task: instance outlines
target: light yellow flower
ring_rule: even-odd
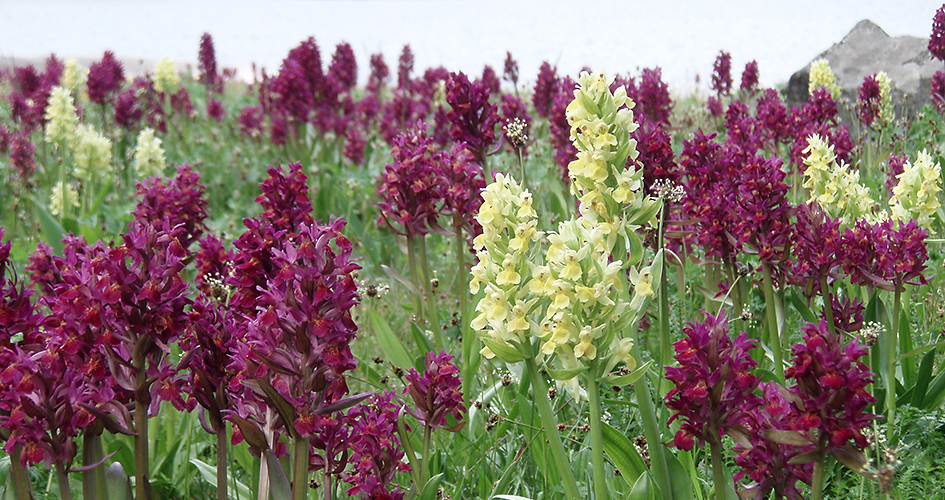
[[[62,144],[69,148],[75,137],[75,131],[78,121],[73,96],[67,88],[56,86],[51,90],[49,100],[45,111],[46,127],[46,142]]]
[[[112,151],[111,141],[103,135],[85,124],[81,124],[77,127],[73,155],[75,163],[75,175],[78,179],[89,180],[94,176],[99,177],[111,171]]]
[[[881,127],[890,124],[894,121],[895,116],[891,99],[891,81],[886,72],[881,71],[876,74],[876,79],[880,89],[879,124],[875,119],[872,126],[876,127]]]
[[[77,95],[85,88],[88,70],[80,66],[76,59],[70,59],[65,62],[63,73],[60,79],[60,86],[67,89],[75,95]]]
[[[153,79],[155,91],[162,93],[166,92],[170,94],[176,94],[180,87],[180,76],[176,66],[169,57],[164,56],[155,63]]]
[[[66,210],[73,208],[79,207],[78,194],[73,184],[65,184],[61,181],[53,186],[50,198],[49,209],[50,214],[55,216],[64,215]]]
[[[809,77],[809,93],[812,94],[816,90],[820,88],[826,88],[830,93],[834,100],[838,99],[841,91],[839,86],[836,82],[836,78],[829,65],[826,59],[821,58],[812,62]]]
[[[941,184],[941,166],[937,163],[933,163],[928,151],[924,150],[919,153],[915,162],[908,162],[904,165],[903,172],[897,176],[898,181],[893,190],[893,195],[889,203],[893,218],[898,221],[903,222],[914,218],[918,224],[927,230],[931,230],[932,217],[941,206],[937,195],[942,191]]]
[[[136,173],[139,178],[148,177],[162,174],[165,167],[165,158],[163,149],[161,147],[162,140],[156,137],[152,128],[145,128],[139,134],[137,140],[137,145],[134,154],[135,169]]]

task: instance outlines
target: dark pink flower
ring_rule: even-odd
[[[931,53],[933,57],[941,61],[945,61],[945,4],[936,11],[933,20],[932,29],[928,46],[928,49]]]
[[[156,230],[160,230],[166,218],[173,228],[181,224],[183,231],[179,237],[179,243],[187,250],[191,243],[200,239],[205,229],[204,221],[207,216],[206,211],[207,201],[204,197],[206,188],[200,182],[200,176],[187,165],[177,166],[177,173],[171,178],[166,180],[159,177],[153,177],[137,184],[139,200],[136,208],[132,215],[141,223],[150,225]]]
[[[366,87],[367,92],[376,93],[385,86],[389,77],[389,69],[383,58],[381,53],[371,55],[370,62],[371,70]]]
[[[199,73],[198,80],[212,92],[222,90],[222,80],[218,72],[214,45],[212,37],[209,33],[205,32],[201,37],[198,55],[198,69]]]
[[[941,71],[937,71],[933,76],[930,83],[930,96],[932,101],[940,111],[945,109],[945,72]]]
[[[757,91],[759,81],[758,66],[757,61],[753,60],[747,63],[742,74],[741,79],[740,89],[750,95]]]
[[[482,75],[479,81],[483,84],[490,94],[499,94],[501,84],[494,69],[490,65],[485,65],[483,69]]]
[[[398,89],[407,90],[411,88],[411,74],[414,68],[414,55],[408,43],[403,48],[400,56],[398,60],[398,72],[397,87]]]
[[[793,365],[785,370],[785,377],[796,380],[796,385],[789,390],[797,396],[793,401],[797,430],[805,434],[812,430],[816,431],[816,437],[829,439],[828,448],[841,448],[851,439],[859,449],[867,447],[867,439],[862,432],[875,416],[865,411],[875,400],[865,388],[873,382],[872,374],[860,358],[867,354],[867,347],[859,345],[855,340],[844,346],[839,335],[829,332],[825,319],[816,324],[809,323],[802,329],[805,335],[802,343],[795,345],[792,350],[794,356]]]
[[[262,136],[264,117],[265,117],[261,106],[247,106],[242,109],[238,120],[240,129],[243,134],[255,138]]]
[[[713,71],[710,88],[715,91],[718,96],[727,95],[731,92],[732,83],[731,70],[731,55],[724,51],[720,51],[713,65]]]
[[[878,119],[880,111],[881,97],[879,84],[875,74],[865,77],[859,91],[857,106],[860,122],[866,127],[870,127],[874,120]]]
[[[405,376],[408,382],[404,390],[404,394],[409,394],[414,401],[415,409],[410,413],[426,426],[433,428],[445,427],[447,423],[447,415],[451,415],[458,423],[466,411],[461,390],[461,381],[459,377],[459,370],[453,361],[454,356],[442,349],[439,353],[427,352],[424,365],[425,369],[422,375],[415,369],[411,368]]]
[[[516,86],[519,79],[519,70],[518,63],[513,59],[511,52],[507,51],[506,60],[505,58],[504,64],[503,79],[512,82],[513,86]]]
[[[546,60],[540,67],[533,93],[532,101],[537,114],[542,117],[548,118],[551,111],[554,100],[558,93],[559,88],[558,79],[556,72],[556,67],[552,67]]]
[[[211,119],[218,122],[222,121],[225,116],[225,110],[222,101],[212,97],[210,97],[207,102],[207,116]]]
[[[708,313],[703,323],[688,323],[683,330],[685,337],[673,345],[678,367],[666,366],[666,376],[675,386],[664,399],[666,406],[675,411],[667,425],[679,418],[682,422],[674,440],[677,447],[689,451],[698,439],[701,446],[704,442],[719,443],[724,433],[742,433],[743,422],[747,419],[751,408],[758,405],[759,398],[753,393],[759,382],[750,372],[757,364],[748,353],[755,343],[743,332],[733,341],[728,334],[728,321],[721,312],[717,317]]]
[[[425,134],[429,126],[418,121],[416,127],[396,137],[392,151],[393,163],[387,164],[383,173],[378,193],[382,201],[377,204],[380,211],[378,225],[409,235],[419,235],[429,233],[439,228],[438,218],[446,212],[445,200],[447,185],[443,175],[442,155],[434,147],[432,138]]]
[[[639,85],[633,89],[628,89],[628,93],[636,103],[634,110],[635,117],[637,122],[649,121],[669,125],[669,117],[671,113],[673,104],[668,91],[668,85],[662,81],[661,67],[646,68],[641,72]]]
[[[447,94],[446,99],[451,108],[447,115],[452,125],[450,131],[453,140],[459,142],[465,142],[480,164],[484,163],[489,150],[496,141],[495,128],[498,121],[497,106],[489,102],[489,82],[482,81],[470,82],[466,75],[460,72],[452,74],[447,84]]]
[[[337,45],[328,70],[328,78],[337,85],[340,91],[348,91],[355,87],[357,83],[358,68],[353,49],[347,42],[342,42]]]
[[[122,64],[115,57],[111,51],[105,51],[102,60],[91,64],[88,75],[87,84],[87,88],[89,99],[92,103],[104,105],[121,86],[124,80],[124,73]]]
[[[396,500],[404,498],[405,492],[401,486],[393,483],[394,476],[398,472],[412,470],[404,461],[405,456],[398,437],[397,426],[400,405],[394,401],[394,394],[388,390],[383,393],[374,395],[371,400],[350,410],[346,417],[350,424],[350,437],[347,444],[352,454],[348,460],[353,466],[352,470],[345,472],[342,477],[353,486],[346,492],[350,496],[356,496],[363,500],[387,499]]]

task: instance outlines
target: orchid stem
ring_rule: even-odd
[[[553,460],[564,486],[566,499],[575,500],[581,498],[573,472],[565,452],[557,426],[553,409],[548,395],[547,388],[538,369],[535,359],[531,357],[524,361],[533,389],[533,395],[541,418],[544,431],[547,437]]]
[[[777,299],[774,292],[771,269],[768,263],[762,263],[765,305],[769,336],[769,339],[774,358],[775,372],[780,381],[784,382],[784,371],[782,349],[780,334],[780,325],[778,324],[775,303]]]
[[[587,388],[590,410],[590,421],[591,443],[592,460],[595,500],[608,500],[608,491],[606,483],[605,466],[603,454],[602,419],[601,403],[599,391],[598,372],[598,364],[595,360],[590,367]]]

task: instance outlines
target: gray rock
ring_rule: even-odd
[[[855,105],[864,78],[884,70],[892,81],[892,100],[896,107],[897,118],[911,117],[929,101],[930,81],[936,71],[945,70],[943,63],[932,58],[927,48],[929,39],[910,36],[891,37],[877,25],[868,20],[862,20],[843,39],[814,59],[826,58],[842,91],[842,96],[850,106]],[[810,64],[792,75],[784,91],[785,99],[792,104],[796,104],[807,100]]]

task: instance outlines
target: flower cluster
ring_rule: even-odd
[[[558,91],[558,78],[556,72],[556,67],[553,67],[546,61],[540,66],[532,96],[532,102],[537,114],[542,117],[548,118],[551,114],[554,99]]]
[[[165,93],[174,94],[180,89],[180,74],[172,60],[168,57],[164,56],[156,62],[152,78],[155,91],[159,93]]]
[[[136,208],[132,214],[136,220],[144,224],[148,224],[159,230],[166,218],[170,221],[171,226],[183,225],[184,230],[180,238],[180,243],[184,249],[189,249],[192,243],[201,239],[205,226],[207,200],[203,196],[206,187],[200,184],[200,176],[187,165],[177,166],[177,173],[171,178],[166,180],[155,176],[137,184],[139,200]]]
[[[941,61],[945,61],[945,4],[936,11],[933,20],[932,29],[928,45],[928,49],[933,57]]]
[[[710,88],[715,91],[718,96],[727,95],[731,92],[732,83],[731,68],[731,55],[724,51],[720,51],[713,65],[712,79]]]
[[[880,129],[891,123],[894,118],[891,97],[891,82],[886,72],[879,72],[875,74],[865,77],[859,91],[858,104],[858,114],[861,122],[864,126]]]
[[[410,395],[416,406],[416,411],[411,413],[428,428],[447,427],[447,415],[451,415],[458,423],[466,411],[461,390],[461,381],[458,375],[460,371],[453,361],[453,355],[442,350],[438,353],[430,352],[426,353],[423,375],[413,368],[406,374],[407,384],[403,392]]]
[[[519,67],[517,62],[512,57],[511,53],[507,50],[506,60],[505,58],[504,65],[503,78],[508,81],[512,82],[513,86],[516,86],[519,79]]]
[[[438,228],[437,220],[444,212],[444,188],[447,184],[443,178],[442,154],[437,152],[433,144],[433,139],[425,134],[429,126],[419,121],[413,129],[396,137],[391,154],[394,159],[393,163],[386,165],[378,192],[382,201],[377,204],[380,210],[378,225],[394,230],[398,227],[402,228],[403,233],[410,235],[419,235],[432,232]]]
[[[921,227],[930,230],[933,216],[941,206],[937,196],[942,190],[941,185],[941,166],[937,163],[933,164],[931,156],[924,150],[918,153],[918,157],[914,163],[906,162],[901,173],[897,176],[898,182],[892,191],[893,195],[889,202],[892,219],[902,222],[912,219]]]
[[[410,471],[410,467],[404,462],[405,455],[400,444],[397,431],[397,424],[399,409],[392,392],[386,391],[371,398],[367,403],[359,405],[348,412],[346,418],[351,424],[350,439],[347,446],[351,451],[349,462],[353,464],[353,470],[345,472],[342,476],[346,482],[353,486],[346,493],[364,500],[372,499],[401,500],[406,493],[400,486],[392,483],[395,473]]]
[[[708,314],[703,323],[688,323],[683,330],[685,337],[674,344],[675,357],[680,367],[666,366],[666,376],[675,386],[664,399],[668,408],[675,410],[667,425],[678,419],[683,422],[674,439],[675,446],[686,451],[691,450],[697,439],[701,445],[706,442],[719,443],[723,434],[739,432],[739,428],[748,417],[748,409],[758,404],[758,397],[753,394],[759,380],[749,371],[758,364],[748,354],[755,343],[743,332],[733,341],[728,334],[728,321],[723,312],[716,316]]]
[[[839,98],[841,91],[839,86],[836,82],[835,76],[826,59],[821,58],[812,62],[810,67],[808,91],[810,95],[813,95],[815,90],[823,88],[830,92],[831,97],[835,100]]]
[[[839,218],[843,224],[851,224],[854,220],[864,217],[873,217],[873,206],[875,202],[870,195],[868,188],[859,182],[859,172],[851,170],[845,163],[837,161],[833,146],[827,143],[819,135],[811,135],[808,140],[808,147],[803,151],[808,157],[803,161],[807,167],[804,173],[805,178],[804,187],[810,190],[810,202],[816,202],[830,215]]]
[[[862,430],[868,426],[874,416],[866,412],[868,405],[876,401],[865,388],[873,382],[872,374],[860,358],[867,354],[867,347],[858,345],[855,340],[844,346],[839,335],[829,332],[825,319],[821,319],[818,324],[809,323],[801,329],[804,333],[803,343],[797,344],[792,348],[794,365],[785,370],[785,376],[796,381],[788,399],[796,416],[794,423],[795,430],[810,437],[814,445],[822,438],[828,439],[830,448],[842,448],[850,439],[861,449],[867,447],[867,440]]]
[[[822,278],[835,279],[841,275],[840,265],[845,256],[839,219],[829,217],[816,203],[800,205],[797,211],[797,220],[794,225],[793,238],[793,271],[788,275],[792,283],[801,286],[804,294],[809,297],[822,292]]]
[[[758,63],[754,59],[746,64],[741,77],[740,90],[750,95],[755,93],[758,89],[759,77]]]
[[[48,105],[45,110],[46,130],[46,141],[58,144],[69,145],[73,142],[78,121],[73,97],[67,88],[56,86],[51,91]]]
[[[122,64],[115,57],[111,51],[106,51],[103,56],[102,60],[94,63],[90,66],[87,79],[87,88],[89,100],[93,103],[103,105],[109,101],[111,97],[120,87],[124,80],[124,72]]]
[[[221,83],[217,68],[217,64],[214,46],[212,36],[206,32],[201,35],[199,47],[198,60],[199,81],[212,91],[216,89],[218,84]]]
[[[497,106],[489,102],[489,87],[482,81],[470,82],[466,75],[460,72],[451,74],[447,87],[446,99],[451,108],[446,116],[451,123],[450,134],[454,141],[466,143],[478,163],[484,164],[488,149],[496,142],[495,128],[498,118],[498,110]]]
[[[135,171],[139,179],[162,174],[166,166],[165,163],[164,151],[161,147],[162,140],[156,137],[153,129],[149,128],[145,128],[138,135],[136,147],[134,151],[134,157]]]

